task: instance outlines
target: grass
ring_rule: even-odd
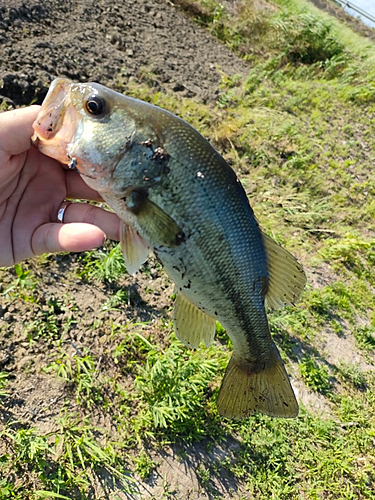
[[[157,264],[143,265],[137,286],[144,301],[135,301],[118,246],[113,243],[65,263],[64,293],[57,293],[48,277],[65,262],[44,257],[2,273],[0,292],[5,319],[0,322],[0,343],[5,353],[9,344],[22,347],[31,357],[43,352],[42,360],[10,369],[1,364],[0,381],[0,410],[7,415],[21,390],[16,381],[39,375],[45,381],[59,381],[61,401],[53,407],[49,430],[43,427],[41,418],[7,417],[0,430],[0,499],[70,498],[87,499],[137,489],[131,478],[156,479],[166,450],[181,450],[180,461],[190,470],[195,451],[205,447],[194,473],[209,498],[342,499],[375,498],[374,408],[375,400],[375,300],[374,296],[375,228],[374,128],[375,81],[373,44],[303,0],[279,0],[272,2],[243,2],[236,11],[212,0],[184,0],[177,3],[238,56],[251,62],[248,75],[224,75],[216,103],[204,104],[157,91],[146,83],[152,76],[145,71],[143,83],[129,83],[126,93],[167,108],[189,121],[215,145],[239,174],[262,228],[301,259],[307,271],[309,282],[300,305],[269,314],[271,331],[297,387],[311,395],[297,419],[285,421],[257,415],[243,422],[229,422],[218,417],[215,401],[231,347],[225,330],[218,324],[216,343],[208,349],[186,350],[174,337],[171,323],[172,293],[159,281],[163,275]],[[101,297],[94,315],[79,295],[67,296],[65,292],[81,289],[90,297]],[[163,498],[177,498],[169,475],[162,480]],[[9,315],[28,310],[16,322],[18,330],[9,331]],[[156,304],[168,293],[167,306],[144,305],[158,293]],[[95,490],[97,482],[104,480],[103,490]]]
[[[107,471],[112,479],[120,481],[124,491],[130,492],[132,488],[130,477],[124,467],[124,458],[116,448],[108,441],[104,447],[95,437],[101,430],[78,418],[70,415],[64,415],[57,422],[58,430],[42,435],[32,428],[23,428],[19,429],[5,428],[2,433],[8,444],[8,454],[1,456],[1,462],[5,465],[2,472],[11,469],[28,473],[35,478],[42,489],[32,490],[28,493],[26,488],[20,488],[26,499],[32,493],[34,498],[71,498],[71,494],[80,497],[90,490],[90,483],[97,477]],[[5,483],[4,488],[10,488],[9,483]]]
[[[4,397],[8,395],[5,389],[8,382],[8,374],[5,372],[0,372],[0,397]]]
[[[135,381],[136,399],[141,401],[140,407],[141,409],[135,420],[137,427],[141,433],[148,435],[160,432],[169,436],[169,440],[174,440],[176,436],[187,441],[196,441],[206,437],[209,423],[208,417],[215,418],[211,411],[210,405],[206,407],[208,385],[218,372],[222,372],[227,360],[226,357],[219,359],[217,349],[200,350],[187,353],[180,342],[173,341],[164,353],[154,347],[148,352],[145,365],[137,366],[137,373]]]

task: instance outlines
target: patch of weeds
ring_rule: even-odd
[[[359,348],[365,351],[375,351],[375,329],[371,326],[357,326],[353,332],[357,344]]]
[[[157,465],[154,461],[146,451],[142,450],[136,457],[133,457],[133,461],[135,464],[135,470],[140,476],[142,480],[148,479],[150,475]]]
[[[46,468],[46,457],[48,452],[51,452],[51,448],[46,437],[38,435],[35,429],[31,428],[29,429],[20,429],[7,435],[12,437],[15,453],[14,457],[15,463],[21,462],[29,464],[31,467],[41,469]]]
[[[362,441],[359,437],[358,427],[352,426],[346,428],[345,432],[340,424],[328,418],[324,418],[308,413],[302,406],[298,419],[273,419],[259,415],[240,423],[235,424],[236,434],[242,438],[242,447],[230,469],[234,475],[245,482],[250,496],[260,500],[268,500],[272,498],[356,498],[360,497],[371,498],[373,474],[371,468],[372,440]],[[365,459],[359,469],[358,454]]]
[[[223,43],[240,56],[246,59],[251,58],[259,49],[257,45],[262,44],[262,48],[266,51],[268,49],[267,44],[262,43],[263,39],[269,28],[268,24],[269,13],[266,5],[259,4],[254,8],[253,2],[242,2],[236,6],[237,15],[233,16],[229,14],[226,5],[213,0],[177,0],[179,5],[200,24],[205,26],[215,36]]]
[[[315,360],[309,357],[305,357],[302,362],[299,363],[299,367],[301,375],[307,386],[315,391],[325,395],[331,392],[331,385],[329,379],[329,375],[326,366],[322,365],[318,365]]]
[[[374,387],[369,377],[367,383],[367,389],[356,393],[354,398],[353,393],[349,394],[335,395],[335,411],[341,422],[354,428],[354,429],[360,427],[361,431],[357,433],[358,445],[359,447],[364,446],[366,447],[370,444],[368,440],[369,436],[375,432],[375,426],[372,413],[375,402],[375,398]]]
[[[198,22],[208,27],[213,23],[217,23],[222,16],[224,11],[224,7],[221,3],[214,0],[178,0],[175,2]]]
[[[0,479],[0,499],[5,500],[5,499],[20,500],[24,500],[25,498],[23,488],[15,486],[15,484],[13,484],[6,479]]]
[[[110,442],[100,444],[94,436],[100,434],[101,430],[90,425],[87,420],[81,418],[75,419],[70,416],[64,416],[58,420],[59,430],[42,435],[38,434],[34,428],[13,430],[9,428],[3,431],[9,442],[8,462],[14,467],[36,473],[44,489],[36,490],[34,482],[33,493],[36,498],[72,498],[71,493],[74,498],[81,498],[89,489],[92,482],[93,476],[100,476],[105,470],[112,479],[120,482],[123,490],[130,493],[132,479],[124,468],[123,458]]]
[[[320,315],[321,321],[326,321],[334,318],[334,315],[350,319],[355,315],[355,307],[358,303],[358,297],[352,293],[352,290],[344,283],[338,281],[323,288],[311,291],[307,299],[309,308],[318,319]]]
[[[354,235],[349,235],[339,240],[326,239],[324,248],[322,248],[320,252],[321,254],[327,262],[333,263],[336,268],[340,268],[341,265],[346,269],[352,272],[357,276],[368,280],[372,283],[374,283],[373,267],[375,263],[375,240],[365,240],[362,238],[355,237]]]
[[[345,50],[345,46],[334,32],[332,24],[325,20],[308,12],[304,12],[296,14],[288,11],[284,11],[273,21],[272,26],[276,30],[279,43],[285,46],[281,49],[282,57],[287,62],[305,64],[325,64],[326,62],[343,54]]]
[[[100,473],[103,469],[108,471],[111,476],[120,480],[126,492],[131,492],[130,476],[124,467],[123,458],[109,441],[104,445],[100,444],[95,437],[101,430],[89,424],[88,420],[76,419],[70,416],[66,416],[59,420],[60,432],[56,434],[55,443],[57,452],[60,457],[60,463],[64,463],[67,476],[65,480],[69,483],[75,484],[75,478],[72,474],[73,470],[81,469],[83,478],[90,482],[90,470],[94,472]]]
[[[119,243],[114,246],[108,243],[108,246],[95,251],[86,252],[79,259],[79,265],[78,275],[82,278],[88,281],[94,280],[101,281],[106,281],[110,282],[115,281],[122,275],[126,273],[126,268]]]
[[[139,324],[131,324],[126,328],[124,328],[125,338],[116,346],[112,352],[113,359],[115,364],[120,366],[125,371],[132,371],[140,362],[144,363],[149,352],[154,350],[155,346],[151,342],[150,337],[146,337],[136,330],[132,330],[145,325],[141,323]]]
[[[25,270],[20,264],[15,264],[14,269],[16,276],[14,280],[1,294],[7,297],[7,296],[19,298],[25,301],[30,302],[34,302],[35,300],[33,292],[37,284],[36,280],[30,270]]]
[[[5,389],[8,383],[8,378],[9,374],[5,372],[0,372],[0,397],[4,397],[8,396],[8,394]]]
[[[110,296],[108,300],[103,304],[102,309],[104,311],[118,310],[122,306],[126,303],[128,302],[128,291],[123,289],[118,289],[114,294]]]
[[[210,469],[201,464],[200,463],[196,471],[197,474],[203,487],[207,487],[209,485],[211,478]]]
[[[44,306],[39,307],[35,312],[34,316],[35,318],[32,322],[25,324],[24,332],[27,334],[29,341],[35,341],[43,338],[47,340],[57,339],[65,332],[69,331],[71,325],[77,323],[71,313],[72,305],[66,306],[64,302],[54,297],[51,297]],[[64,315],[67,311],[70,315]]]
[[[207,402],[208,385],[223,366],[223,359],[217,359],[217,352],[214,359],[212,349],[192,351],[186,351],[178,341],[174,340],[164,353],[157,348],[148,353],[145,366],[139,366],[135,382],[137,396],[142,402],[140,412],[135,418],[135,424],[141,433],[160,431],[167,433],[170,438],[182,437],[191,440],[197,440],[207,434]]]
[[[76,355],[70,356],[65,352],[61,352],[59,356],[43,370],[47,373],[53,371],[58,376],[67,382],[70,387],[74,390],[76,398],[78,404],[84,404],[89,407],[95,404],[102,404],[104,399],[101,390],[101,385],[98,379],[98,370],[96,361],[91,355],[81,356]]]
[[[282,346],[285,351],[290,355],[292,355],[292,350],[294,342],[293,336],[303,337],[304,338],[313,337],[313,333],[311,330],[311,318],[309,317],[309,313],[307,309],[294,307],[287,307],[280,311],[276,311],[269,315],[268,317],[271,333],[277,336],[277,340]]]
[[[366,376],[360,369],[357,365],[351,364],[341,363],[338,369],[338,371],[342,379],[346,382],[349,382],[354,388],[364,391],[367,387],[367,381]]]

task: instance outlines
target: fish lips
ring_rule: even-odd
[[[71,141],[75,133],[77,121],[77,114],[74,108],[71,104],[69,95],[72,82],[66,79],[58,78],[53,81],[34,123],[33,124],[34,133],[31,139],[33,145],[43,153],[56,159],[61,162],[66,164],[70,162],[67,152],[67,146]]]

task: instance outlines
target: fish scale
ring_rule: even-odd
[[[40,150],[64,163],[74,164],[88,186],[99,192],[121,219],[121,246],[128,270],[134,274],[152,249],[178,290],[173,317],[176,334],[186,345],[197,348],[202,341],[208,346],[214,338],[216,319],[223,325],[232,341],[233,351],[217,399],[218,412],[226,417],[239,419],[260,412],[279,417],[292,417],[298,414],[298,404],[279,354],[270,334],[265,308],[265,300],[274,308],[297,301],[305,285],[305,277],[302,268],[290,254],[261,232],[242,186],[234,172],[216,150],[189,124],[167,111],[149,104],[120,94],[95,83],[77,84],[58,78],[53,82],[34,125],[34,142]],[[55,126],[51,132],[51,118]]]
[[[260,278],[268,277],[265,253],[260,233],[242,187],[232,171],[225,171],[225,176],[217,167],[217,155],[210,151],[203,156],[198,165],[196,157],[188,161],[175,160],[184,140],[189,139],[189,129],[183,136],[177,128],[178,141],[169,140],[165,146],[172,156],[168,185],[177,185],[174,173],[183,170],[185,176],[189,173],[190,179],[183,182],[192,186],[188,193],[187,199],[180,197],[177,212],[175,205],[169,207],[163,194],[169,188],[165,186],[152,188],[149,192],[150,198],[164,210],[173,215],[177,223],[184,230],[184,222],[178,219],[179,213],[189,214],[189,222],[192,227],[200,227],[207,237],[203,240],[194,239],[181,246],[179,251],[158,253],[169,275],[182,291],[185,283],[172,267],[176,264],[176,258],[187,259],[189,263],[189,275],[196,284],[195,288],[199,289],[201,298],[198,303],[207,313],[215,317],[225,327],[231,331],[243,330],[246,323],[247,332],[262,331],[263,335],[259,337],[248,335],[250,343],[255,344],[248,354],[251,358],[251,351],[259,352],[260,348],[258,344],[261,340],[261,360],[269,355],[269,351],[274,352],[264,311],[264,301],[259,293],[258,304],[254,303],[254,298],[247,293]],[[231,178],[229,188],[224,184],[225,197],[220,197],[219,189],[223,190],[223,179],[228,182],[228,173]],[[194,302],[194,291],[183,291]],[[217,286],[221,291],[223,298],[218,297]],[[179,187],[178,192],[183,194],[187,191]],[[198,177],[196,172],[202,172],[204,177]],[[215,314],[217,310],[225,312]],[[188,141],[193,145],[193,140]]]

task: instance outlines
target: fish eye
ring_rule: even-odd
[[[105,113],[106,109],[106,104],[105,100],[97,95],[91,95],[87,100],[85,104],[86,111],[91,115],[94,116],[99,117],[103,115]]]

